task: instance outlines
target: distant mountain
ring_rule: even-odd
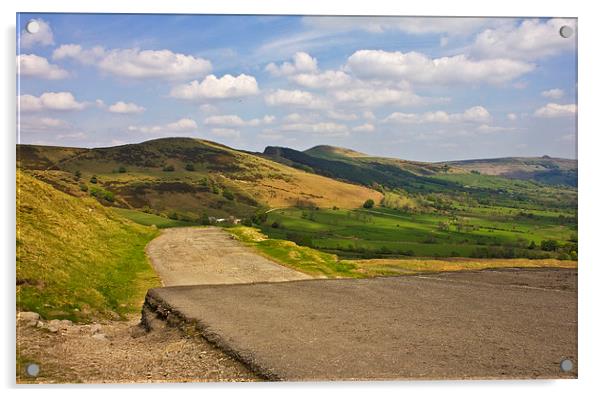
[[[446,162],[451,166],[460,168],[469,171],[474,171],[489,175],[496,175],[514,179],[532,180],[548,184],[559,185],[577,186],[577,160],[554,158],[547,156],[541,157],[513,157],[490,159],[467,160]]]
[[[380,189],[401,190],[412,195],[445,194],[455,196],[467,195],[481,203],[510,205],[514,202],[530,202],[539,205],[563,205],[576,202],[576,193],[573,189],[576,185],[576,161],[544,158],[538,159],[521,159],[520,166],[513,165],[507,159],[491,160],[478,160],[462,162],[429,163],[371,156],[351,150],[329,146],[317,146],[305,151],[300,151],[284,147],[267,146],[264,152],[264,156],[280,163],[332,178]],[[557,185],[553,195],[549,192],[543,195],[543,184]],[[500,164],[499,173],[487,172],[493,170],[492,166],[496,161]],[[513,180],[518,178],[526,180],[522,181]]]
[[[382,195],[378,192],[363,186],[343,182],[290,167],[255,154],[239,151],[214,142],[188,138],[166,138],[139,143],[106,148],[87,149],[29,145],[18,145],[17,150],[18,167],[64,191],[74,195],[88,195],[91,191],[105,204],[130,208],[150,210],[164,214],[178,212],[183,217],[197,217],[202,213],[219,217],[230,215],[247,216],[256,212],[258,208],[291,206],[302,204],[348,208],[358,207],[369,198],[379,201]]]

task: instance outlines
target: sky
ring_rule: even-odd
[[[274,16],[80,14],[17,14],[18,142],[59,146],[98,147],[114,146],[166,137],[193,137],[219,142],[238,149],[261,151],[267,146],[285,146],[300,150],[323,144],[345,147],[374,155],[422,161],[437,161],[514,156],[543,156],[576,158],[577,68],[576,32],[566,39],[558,33],[564,25],[577,32],[576,19]],[[25,29],[29,21],[37,21],[38,31],[32,34]]]

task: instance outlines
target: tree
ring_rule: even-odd
[[[545,251],[556,251],[559,246],[558,241],[554,240],[542,240],[541,245],[541,249]]]
[[[369,199],[364,202],[363,207],[367,209],[372,208],[373,208],[375,203],[373,199]]]
[[[75,173],[75,177],[79,179],[81,176],[81,172],[78,170],[76,170]]]
[[[532,249],[530,250],[537,248],[537,247],[536,243],[532,240],[529,246],[528,245],[528,249]]]

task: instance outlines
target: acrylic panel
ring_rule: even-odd
[[[577,19],[571,18],[365,17],[318,16],[17,13],[17,327],[17,383],[114,383],[171,382],[577,378]]]

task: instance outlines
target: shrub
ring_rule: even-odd
[[[86,184],[82,183],[80,183],[79,188],[80,186],[80,190],[85,192],[88,191],[88,186]]]
[[[79,179],[81,176],[81,172],[78,170],[76,170],[75,173],[75,177]]]
[[[90,183],[96,184],[98,181],[96,176],[94,174],[90,179]]]
[[[369,208],[373,208],[375,203],[373,199],[369,199],[364,202],[363,207],[367,209]]]
[[[222,193],[223,197],[231,201],[234,200],[234,196],[233,193],[227,190],[224,190]]]
[[[274,221],[271,226],[273,228],[280,228],[280,226],[279,222],[275,221]]]
[[[195,169],[194,165],[195,164],[190,163],[186,164],[185,169],[188,171],[195,171]]]
[[[127,171],[125,167],[124,166],[120,166],[118,169],[118,172],[121,173],[126,173]]]
[[[545,251],[555,251],[557,250],[559,246],[558,241],[554,240],[542,240],[541,245],[541,249]]]
[[[172,165],[167,165],[163,167],[163,171],[167,172],[171,172],[175,171],[175,167]]]

